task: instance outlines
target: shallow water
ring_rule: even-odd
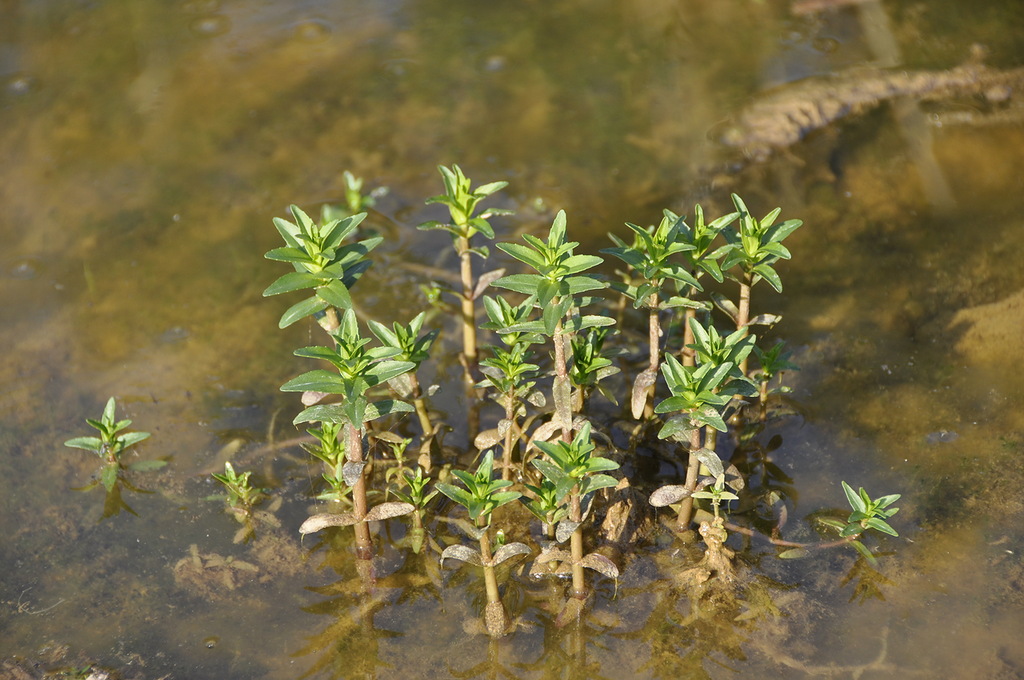
[[[0,561],[0,658],[53,668],[96,663],[145,678],[438,677],[889,677],[1012,678],[1024,674],[1021,467],[1024,431],[1015,356],[1020,348],[1024,136],[1019,104],[972,96],[921,105],[932,155],[922,158],[889,107],[866,111],[756,163],[721,142],[737,114],[756,94],[805,77],[847,71],[879,60],[875,6],[797,15],[798,4],[727,0],[715,2],[388,3],[264,2],[22,2],[0,2],[0,295],[3,392],[0,396]],[[811,538],[810,515],[844,507],[840,478],[877,494],[902,492],[896,538],[872,543],[885,555],[873,571],[850,549],[787,562],[765,543],[730,542],[739,553],[744,602],[697,606],[672,587],[672,574],[700,553],[668,538],[643,544],[616,584],[602,579],[582,627],[556,628],[551,619],[562,589],[513,575],[506,593],[523,626],[498,643],[463,630],[482,608],[481,580],[469,568],[450,569],[379,538],[377,590],[364,594],[343,533],[299,542],[297,528],[315,504],[307,491],[318,472],[297,448],[266,456],[264,444],[293,437],[298,400],[277,387],[310,366],[290,351],[319,338],[309,325],[277,330],[284,300],[260,295],[282,269],[261,256],[278,242],[271,221],[294,202],[310,211],[342,199],[344,169],[388,189],[371,220],[388,238],[357,290],[362,312],[386,322],[415,314],[423,267],[453,268],[446,236],[413,228],[440,215],[422,200],[440,191],[436,164],[459,163],[475,181],[510,180],[494,203],[517,213],[496,223],[502,239],[544,231],[558,208],[568,211],[570,235],[595,253],[624,222],[651,223],[662,210],[724,212],[734,190],[760,215],[777,205],[806,224],[787,241],[795,259],[781,266],[785,294],[755,287],[754,305],[786,317],[773,333],[794,347],[793,393],[760,441],[782,438],[771,457],[790,479],[788,539]],[[886,3],[901,68],[945,69],[966,61],[973,43],[985,44],[992,67],[1018,67],[1024,16],[1018,3],[996,3],[966,14],[957,2]],[[95,471],[94,459],[61,443],[82,433],[110,395],[150,439],[139,447],[142,459],[168,458],[166,470],[132,476],[147,493],[124,491],[125,508],[104,508],[103,491],[75,492]],[[282,501],[276,528],[245,547],[231,543],[237,525],[206,497],[216,492],[206,473],[221,466],[226,448]],[[448,358],[427,369],[442,389],[436,406],[459,418],[459,364]],[[214,554],[258,568],[215,569]],[[466,428],[458,423],[448,443],[466,450]],[[399,541],[406,529],[396,520],[380,528]],[[209,574],[190,580],[188,566],[199,563]]]

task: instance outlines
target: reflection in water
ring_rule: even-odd
[[[764,164],[752,164],[717,145],[721,125],[762,89],[763,73],[785,82],[857,67],[872,59],[855,7],[798,17],[783,4],[738,0],[663,2],[488,4],[425,0],[416,3],[22,2],[0,1],[0,304],[1,309],[0,494],[9,502],[1,517],[0,658],[29,657],[50,668],[97,663],[151,677],[685,677],[883,675],[972,678],[1020,675],[1021,602],[1021,388],[1008,364],[1019,348],[1022,237],[1020,195],[1024,139],[1016,91],[926,104],[932,154],[959,209],[931,212],[935,197],[886,110],[823,129]],[[771,300],[798,365],[790,409],[735,446],[732,462],[762,494],[732,511],[761,534],[812,543],[816,516],[839,506],[841,477],[904,493],[899,539],[884,543],[877,568],[845,548],[779,561],[769,542],[733,533],[728,545],[742,556],[735,587],[680,585],[674,577],[703,559],[699,547],[657,536],[623,561],[620,584],[603,583],[579,625],[553,625],[565,597],[560,583],[507,575],[521,626],[501,642],[465,633],[463,622],[480,618],[482,584],[465,569],[442,575],[434,548],[417,555],[401,545],[403,524],[388,522],[373,590],[355,570],[346,538],[309,548],[295,536],[319,474],[298,451],[262,446],[269,438],[294,443],[295,403],[277,388],[302,369],[290,351],[312,341],[310,328],[275,330],[280,309],[260,296],[277,272],[261,255],[276,244],[270,221],[290,204],[343,203],[345,168],[392,189],[374,209],[386,245],[360,287],[365,313],[386,323],[418,312],[420,272],[449,265],[437,256],[448,244],[413,229],[435,215],[421,200],[436,190],[435,165],[456,162],[475,175],[511,180],[505,206],[518,212],[500,231],[534,233],[565,207],[587,253],[606,245],[605,232],[701,201],[710,211],[728,205],[727,190],[738,190],[755,210],[778,204],[804,220],[785,270],[786,296]],[[1020,67],[1019,3],[993,3],[982,17],[946,0],[884,4],[903,70],[943,70],[963,62],[973,42],[985,43],[991,68]],[[154,432],[145,458],[174,460],[135,497],[115,483],[96,523],[96,495],[65,493],[93,472],[92,463],[58,451],[83,418],[112,393]],[[236,526],[209,503],[205,471],[224,468],[216,453],[235,440],[282,502],[274,526],[257,527],[252,542],[234,545]],[[432,369],[442,390],[433,408],[459,413],[458,366],[453,359]],[[467,450],[463,431],[447,442]]]

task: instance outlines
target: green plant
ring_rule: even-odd
[[[591,423],[585,422],[571,442],[559,441],[553,443],[536,441],[536,446],[547,456],[530,461],[554,488],[552,494],[555,501],[566,506],[567,510],[556,531],[556,539],[560,542],[570,538],[570,551],[549,551],[537,561],[541,563],[556,559],[572,566],[572,597],[585,600],[587,593],[583,568],[590,568],[611,578],[618,577],[618,570],[612,562],[602,555],[595,553],[584,555],[582,526],[592,506],[593,497],[597,490],[616,486],[618,481],[604,472],[619,469],[619,463],[593,454],[596,448],[591,437]],[[549,512],[550,517],[558,516]]]
[[[350,501],[351,488],[345,481],[344,473],[345,455],[343,426],[339,423],[323,422],[318,427],[310,427],[307,432],[315,438],[316,443],[304,445],[305,450],[323,463],[326,469],[321,475],[328,486],[327,490],[317,495],[316,499],[339,502]]]
[[[737,266],[740,270],[740,275],[729,275],[740,284],[739,303],[734,312],[728,308],[738,329],[745,329],[751,323],[750,312],[751,289],[761,280],[765,280],[778,292],[782,292],[782,282],[773,265],[781,259],[791,259],[791,253],[781,242],[803,224],[801,220],[791,219],[776,225],[775,221],[781,212],[781,208],[776,208],[760,219],[753,217],[740,197],[732,193],[732,199],[739,214],[737,229],[723,232],[731,247],[722,263],[722,269],[727,271]],[[747,374],[747,364],[745,359],[739,366],[742,373]]]
[[[900,498],[901,494],[892,494],[872,499],[862,486],[856,493],[844,480],[841,484],[847,499],[853,511],[845,521],[828,518],[819,518],[820,522],[839,530],[841,536],[846,539],[872,564],[876,564],[876,559],[869,549],[858,539],[867,529],[873,529],[895,537],[899,534],[885,521],[898,512],[899,508],[889,507]]]
[[[238,474],[230,462],[226,461],[224,473],[212,473],[212,477],[223,485],[227,493],[226,499],[229,506],[238,513],[245,515],[251,515],[253,508],[265,494],[263,489],[253,487],[250,479],[251,471]]]
[[[724,473],[717,475],[712,485],[711,485],[704,490],[696,491],[691,494],[692,498],[699,499],[706,499],[711,501],[715,518],[719,518],[719,508],[722,501],[740,500],[736,494],[725,490],[726,477]]]
[[[313,404],[295,416],[294,423],[314,422],[339,424],[343,426],[346,458],[343,475],[353,492],[353,512],[339,515],[321,514],[310,518],[303,524],[302,533],[317,531],[327,526],[342,526],[355,525],[357,555],[362,559],[370,559],[372,551],[368,522],[404,514],[413,510],[405,504],[384,504],[369,512],[367,500],[366,462],[363,455],[362,433],[366,423],[393,413],[410,412],[413,408],[404,402],[390,399],[372,400],[370,390],[414,368],[415,363],[390,359],[401,352],[397,347],[366,347],[371,340],[361,337],[354,311],[349,308],[331,335],[335,342],[335,347],[312,346],[296,350],[295,355],[329,362],[335,370],[316,369],[294,378],[281,387],[281,391],[310,392],[340,395],[340,403]]]
[[[445,548],[441,555],[442,564],[445,559],[455,559],[483,567],[488,604],[485,610],[484,623],[489,634],[497,638],[504,635],[509,631],[509,620],[498,589],[495,567],[513,557],[531,553],[530,548],[522,543],[502,544],[493,552],[489,534],[492,513],[498,508],[519,498],[520,492],[511,490],[512,482],[504,479],[493,479],[493,451],[486,451],[475,473],[452,469],[452,473],[466,488],[444,483],[435,484],[437,490],[466,509],[476,528],[475,535],[479,544],[479,552],[462,545],[454,544]]]
[[[454,294],[460,299],[463,342],[463,354],[470,382],[477,365],[477,353],[475,301],[490,281],[500,276],[502,272],[491,272],[481,277],[479,281],[474,281],[471,257],[475,255],[486,259],[490,251],[486,246],[474,247],[471,242],[477,233],[494,240],[494,231],[488,220],[494,216],[511,214],[508,210],[492,209],[477,214],[478,203],[507,186],[505,181],[492,182],[472,190],[471,183],[457,164],[450,169],[444,166],[437,167],[444,181],[445,193],[428,199],[426,203],[441,203],[448,207],[450,218],[448,222],[432,221],[421,224],[418,229],[425,230],[443,229],[449,232],[453,240],[453,246],[460,262],[460,277],[462,290]]]
[[[413,506],[414,510],[411,514],[412,526],[409,531],[409,541],[414,553],[418,554],[421,550],[426,536],[423,524],[423,514],[427,505],[439,491],[436,487],[428,492],[429,478],[424,476],[423,468],[417,467],[414,475],[407,471],[403,475],[406,485],[406,489],[392,488],[391,492],[401,501]]]
[[[659,414],[670,414],[659,433],[658,438],[689,442],[689,459],[685,483],[686,497],[682,498],[678,519],[678,527],[683,530],[689,525],[692,514],[692,493],[696,488],[700,466],[704,464],[716,476],[722,472],[722,464],[715,450],[701,446],[701,427],[709,427],[722,432],[728,431],[721,412],[732,396],[723,387],[734,366],[730,361],[721,364],[707,363],[696,366],[685,366],[671,355],[666,355],[666,360],[662,365],[662,371],[672,395],[659,403],[654,410]]]
[[[570,380],[575,390],[573,394],[573,412],[581,412],[585,410],[590,396],[595,389],[613,404],[618,403],[613,393],[603,385],[601,381],[620,372],[619,368],[613,364],[613,359],[624,355],[624,350],[618,347],[609,348],[604,345],[612,332],[609,327],[590,328],[584,333],[572,335],[570,343],[571,354],[568,369]]]
[[[422,311],[407,324],[394,323],[391,329],[373,320],[368,321],[369,328],[383,346],[399,350],[393,357],[399,360],[413,364],[413,368],[392,378],[389,383],[401,397],[411,399],[425,440],[434,431],[424,400],[424,395],[416,373],[421,364],[428,358],[430,350],[438,334],[436,329],[421,334],[423,324],[427,313]]]
[[[503,446],[502,467],[502,479],[510,479],[513,465],[513,451],[520,438],[520,418],[525,415],[525,405],[527,401],[541,407],[547,402],[542,393],[534,389],[538,366],[526,360],[529,354],[528,345],[519,343],[507,350],[500,347],[491,348],[492,355],[481,362],[484,380],[477,384],[478,388],[491,388],[494,392],[493,399],[504,409],[504,418],[499,421],[496,429],[478,434],[476,442],[479,448],[487,448],[500,440]]]
[[[681,241],[681,230],[685,225],[682,219],[666,213],[657,227],[642,228],[628,222],[626,226],[634,232],[634,243],[629,245],[614,235],[608,234],[617,246],[600,251],[615,256],[627,264],[636,277],[626,276],[627,281],[611,283],[611,287],[633,301],[634,308],[645,307],[648,311],[648,346],[649,366],[635,378],[631,402],[634,418],[640,418],[648,408],[660,362],[662,333],[659,314],[662,310],[682,306],[692,306],[697,304],[685,297],[675,296],[663,299],[662,287],[669,281],[696,290],[702,290],[697,278],[673,257],[680,253],[694,249],[695,245]]]
[[[112,397],[107,400],[102,416],[99,420],[87,418],[86,422],[98,431],[100,436],[75,437],[64,442],[65,446],[89,451],[97,455],[103,464],[100,474],[100,481],[108,493],[112,493],[123,470],[128,469],[144,471],[157,469],[166,465],[166,461],[141,461],[125,466],[122,460],[123,453],[129,448],[148,438],[151,434],[144,432],[128,432],[118,434],[132,424],[131,419],[115,420],[116,400]]]
[[[281,276],[262,293],[264,297],[300,290],[313,289],[313,295],[291,306],[281,317],[279,327],[284,328],[306,317],[314,316],[325,330],[332,331],[338,326],[337,309],[346,310],[352,307],[350,289],[371,264],[365,256],[382,241],[382,237],[374,237],[347,244],[343,241],[354,232],[367,214],[361,213],[341,219],[327,220],[318,225],[296,205],[289,207],[296,222],[274,217],[274,223],[286,246],[273,249],[265,254],[266,259],[291,263],[295,271]]]
[[[559,211],[550,228],[546,242],[530,234],[522,235],[528,245],[501,242],[496,246],[509,255],[534,269],[536,273],[506,275],[492,284],[534,298],[541,311],[541,319],[516,323],[499,333],[533,333],[549,338],[553,346],[554,374],[552,393],[555,410],[555,422],[564,441],[572,440],[572,421],[571,386],[566,355],[566,341],[571,335],[593,327],[613,325],[614,319],[601,315],[584,315],[579,310],[593,300],[586,298],[576,299],[577,295],[605,288],[608,284],[594,275],[583,273],[602,263],[602,258],[591,255],[578,255],[573,252],[578,242],[566,241],[566,217],[564,211]]]
[[[786,350],[784,341],[779,341],[768,350],[763,350],[755,345],[753,349],[759,364],[759,369],[755,371],[753,377],[758,386],[758,390],[760,410],[760,418],[763,424],[767,417],[767,405],[768,397],[773,394],[784,394],[790,392],[790,388],[784,385],[779,385],[770,389],[770,383],[775,379],[781,376],[785,371],[798,370],[797,366],[789,361],[790,353]]]

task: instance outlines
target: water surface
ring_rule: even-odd
[[[0,2],[0,291],[3,394],[0,398],[1,561],[0,658],[53,668],[96,663],[139,677],[665,677],[1017,677],[1023,673],[1020,466],[1024,437],[1019,379],[1024,134],[1018,101],[969,96],[914,106],[927,125],[930,155],[923,160],[893,105],[867,111],[756,162],[721,142],[737,113],[757,94],[812,76],[882,65],[939,71],[964,63],[977,42],[994,68],[1020,67],[1024,16],[1017,3],[993,3],[970,13],[953,2],[884,3],[801,14],[802,4],[727,0],[717,2],[353,3],[190,0],[186,2]],[[441,191],[436,165],[456,163],[478,182],[507,179],[511,185],[494,202],[517,213],[496,223],[503,239],[545,230],[558,208],[567,210],[571,235],[594,253],[626,222],[653,223],[665,207],[688,215],[698,200],[711,215],[727,211],[734,190],[760,215],[777,206],[806,223],[788,242],[795,258],[781,267],[786,294],[755,288],[755,306],[785,315],[773,334],[788,341],[800,366],[784,414],[759,439],[782,438],[772,458],[791,479],[787,538],[812,539],[810,516],[844,506],[839,480],[904,497],[894,523],[901,536],[872,544],[885,555],[874,570],[850,550],[783,562],[769,545],[734,540],[745,585],[743,605],[702,611],[671,585],[673,572],[700,554],[672,541],[650,541],[623,562],[620,582],[598,581],[593,607],[580,627],[557,629],[544,602],[558,600],[558,587],[515,576],[506,587],[524,626],[498,643],[464,630],[483,604],[480,579],[379,539],[381,581],[372,596],[362,592],[345,534],[299,543],[297,527],[315,505],[308,491],[318,472],[297,448],[268,457],[261,446],[300,434],[290,424],[299,402],[276,388],[309,366],[290,351],[318,339],[316,327],[276,328],[285,303],[260,294],[282,270],[261,255],[278,243],[271,221],[294,202],[311,212],[342,199],[345,169],[387,188],[370,219],[387,238],[358,288],[361,311],[386,323],[415,314],[424,267],[452,268],[446,236],[413,228],[441,215],[422,200]],[[62,446],[113,395],[136,428],[153,433],[138,455],[171,461],[166,470],[134,477],[142,489],[105,511],[102,491],[76,492],[95,471],[94,458]],[[208,497],[226,445],[282,502],[276,528],[245,547],[231,543],[237,525]],[[437,405],[458,417],[458,364],[442,358],[426,370],[443,386]],[[188,564],[210,565],[216,555],[258,566],[190,581]],[[461,425],[449,443],[469,454]],[[402,538],[398,520],[380,529]],[[878,31],[893,41],[880,55]]]

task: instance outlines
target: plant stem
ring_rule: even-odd
[[[773,545],[784,547],[802,548],[812,550],[825,549],[845,545],[859,539],[861,535],[857,534],[832,541],[817,543],[806,543],[783,540],[766,535],[749,528],[733,524],[729,522],[724,522],[723,526],[730,531],[740,533],[749,537],[754,538],[759,537],[764,539]]]
[[[503,453],[502,480],[511,480],[513,437],[516,429],[514,419],[514,408],[513,397],[511,393],[506,394],[505,416],[506,420],[510,423],[504,437],[503,448]]]
[[[486,530],[480,537],[479,542],[481,555],[485,563],[483,567],[486,593],[488,602],[496,602],[500,601],[500,597],[496,577],[493,566],[487,564],[493,557],[489,538],[489,534]]]
[[[690,319],[696,318],[696,310],[692,308],[686,308],[683,323],[684,328],[682,356],[682,364],[685,366],[695,366],[695,351],[690,346],[695,341],[690,323]]]
[[[749,332],[746,327],[749,321],[751,290],[753,279],[753,274],[745,271],[743,281],[740,285],[740,293],[737,320],[736,318],[737,329],[745,329],[745,335]],[[739,366],[741,373],[747,376],[748,360],[745,356]]]
[[[766,423],[767,417],[768,380],[761,379],[759,387],[759,419],[762,426]]]
[[[569,381],[565,350],[566,338],[562,331],[563,327],[562,321],[560,318],[557,323],[552,337],[554,346],[554,358],[555,380],[564,382],[566,385]],[[567,443],[572,442],[572,414],[570,411],[567,423],[561,429],[561,440]],[[556,401],[556,416],[558,411],[559,406]]]
[[[503,636],[508,629],[508,616],[500,597],[494,567],[489,563],[493,558],[488,531],[484,530],[480,537],[479,542],[481,556],[484,563],[483,568],[487,603],[485,611],[485,625],[489,634],[493,637]],[[483,525],[481,516],[477,523],[478,527]]]
[[[433,429],[425,403],[422,397],[422,390],[414,370],[408,374],[409,378],[411,393],[413,399],[413,403],[424,438],[430,435]]]
[[[461,280],[463,289],[460,298],[463,329],[463,353],[466,361],[467,379],[470,383],[475,382],[474,378],[478,361],[474,300],[473,295],[474,286],[469,238],[463,236],[459,236],[457,247],[460,259]]]
[[[571,596],[578,599],[585,599],[587,595],[584,568],[581,562],[583,558],[583,543],[582,526],[577,526],[571,535],[570,547],[571,551],[573,590]],[[581,522],[582,516],[580,498],[578,493],[575,489],[571,494],[570,520],[577,523]]]
[[[346,456],[350,462],[358,463],[363,461],[362,439],[360,429],[349,423],[345,423],[346,439]],[[355,524],[356,542],[356,554],[358,559],[367,560],[372,559],[373,553],[372,542],[368,522],[360,521]],[[353,495],[353,511],[356,519],[361,520],[366,516],[368,509],[366,490],[365,467],[363,472],[352,489]]]
[[[649,299],[650,305],[648,323],[649,365],[649,371],[656,376],[660,362],[660,340],[661,334],[657,293],[652,293]],[[648,388],[646,402],[644,410],[644,420],[650,420],[654,414],[653,398],[655,393],[655,383]]]
[[[691,431],[690,451],[686,479],[684,488],[690,493],[682,501],[680,507],[677,526],[680,531],[685,530],[689,527],[693,512],[693,501],[692,494],[696,489],[699,474],[700,462],[694,453],[701,447],[701,428],[696,427]]]

